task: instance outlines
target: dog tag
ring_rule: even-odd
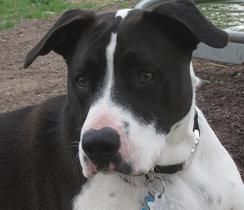
[[[162,178],[154,176],[154,173],[152,169],[148,175],[147,173],[148,179],[146,183],[146,186],[149,193],[145,198],[145,200],[144,207],[140,209],[143,210],[170,210],[170,206],[168,201],[166,199],[164,194],[165,190],[165,184],[162,179]],[[156,185],[161,187],[159,191],[157,188],[156,193],[154,188],[151,184],[154,183],[154,187]],[[154,182],[157,180],[160,181],[161,186]]]
[[[156,192],[155,197],[150,195],[145,198],[145,207],[141,208],[141,210],[169,210],[170,208],[169,204],[166,200],[164,195],[159,196],[159,193],[157,193]]]
[[[143,210],[150,210],[148,204],[149,203],[154,202],[155,201],[154,196],[150,195],[149,195],[145,197],[145,202],[144,200],[145,204],[144,202],[144,207],[140,209]]]
[[[149,208],[149,210],[169,210],[169,204],[166,200],[164,194],[160,196],[159,197],[159,193],[156,193],[154,201],[151,202],[150,200],[147,204]]]

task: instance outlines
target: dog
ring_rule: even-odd
[[[68,93],[48,100],[39,105],[29,107],[1,115],[0,120],[0,210],[141,210],[150,209],[167,210],[171,209],[178,210],[244,210],[244,189],[242,180],[237,168],[229,154],[220,143],[195,102],[195,89],[199,82],[193,71],[191,60],[193,51],[200,42],[216,48],[225,47],[228,41],[228,34],[217,28],[204,17],[190,0],[173,0],[164,2],[152,10],[134,9],[126,9],[113,12],[99,14],[78,9],[68,11],[62,15],[54,25],[40,41],[27,55],[25,62],[26,68],[39,56],[54,51],[65,58],[68,69]]]

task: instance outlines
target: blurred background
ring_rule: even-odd
[[[79,7],[89,9],[97,9],[108,8],[118,4],[122,7],[129,7],[135,5],[140,1],[134,0],[0,0],[0,29],[4,29],[9,28],[14,26],[25,19],[41,18],[44,19],[59,13],[66,9]],[[202,12],[212,21],[221,28],[226,29],[230,29],[236,31],[244,31],[244,0],[195,0],[195,1]]]
[[[226,0],[222,1],[216,0],[197,0],[196,2],[203,13],[213,22],[220,27],[224,29],[227,29],[237,31],[243,31],[244,33],[244,0]]]

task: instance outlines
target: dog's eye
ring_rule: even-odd
[[[77,78],[77,82],[78,86],[83,87],[88,87],[89,83],[88,78],[84,76],[81,76]]]
[[[155,77],[155,75],[153,73],[149,72],[141,72],[139,76],[139,81],[142,83],[146,83],[152,81]]]

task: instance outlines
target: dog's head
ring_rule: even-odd
[[[191,141],[186,144],[184,133],[178,131],[186,119],[188,125],[193,117],[189,114],[193,106],[193,89],[190,68],[191,56],[198,43],[202,42],[213,47],[224,47],[228,39],[227,34],[214,26],[202,15],[191,1],[185,0],[172,0],[164,3],[151,11],[139,10],[122,10],[115,13],[97,14],[88,11],[78,10],[72,10],[65,13],[27,56],[25,66],[29,66],[37,56],[47,54],[52,50],[64,57],[68,66],[68,95],[74,112],[82,128],[80,138],[79,156],[85,177],[99,171],[116,171],[126,174],[138,174],[147,172],[157,163],[166,165],[182,161],[189,155]],[[192,129],[192,125],[184,127],[186,133]],[[172,137],[178,132],[177,139]]]

